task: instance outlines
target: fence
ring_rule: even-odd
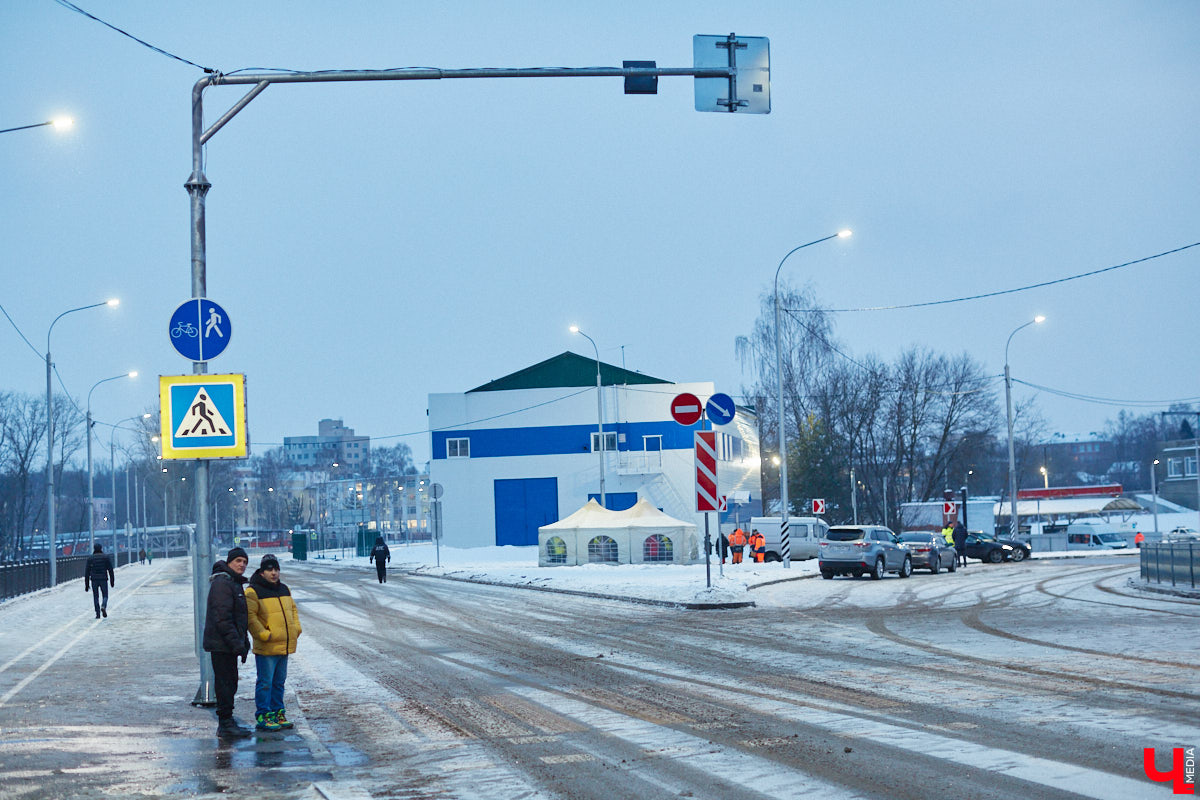
[[[34,559],[21,561],[0,562],[0,600],[50,587],[49,559]],[[56,559],[56,577],[59,584],[83,578],[88,555],[62,556]],[[118,555],[116,566],[129,564],[131,556],[136,559],[136,555],[122,550]],[[187,555],[187,549],[172,548],[167,551],[167,557]]]
[[[1198,588],[1200,576],[1200,544],[1190,542],[1184,543],[1144,544],[1140,551],[1140,578],[1147,583],[1166,584],[1194,589]]]

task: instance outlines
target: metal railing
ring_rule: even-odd
[[[50,587],[49,559],[29,559],[31,560],[0,562],[0,600]],[[56,560],[57,582],[61,584],[71,580],[81,579],[84,575],[88,555],[58,557]],[[116,566],[126,565],[137,559],[137,554],[122,550],[118,555]],[[177,547],[168,549],[165,553],[158,551],[153,555],[159,557],[176,557],[188,554],[186,549]]]
[[[1140,577],[1145,582],[1195,589],[1200,578],[1200,544],[1190,542],[1186,543],[1144,544],[1140,553]]]

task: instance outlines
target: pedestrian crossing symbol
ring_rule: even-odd
[[[248,454],[248,439],[246,431],[245,376],[240,374],[160,376],[160,398],[162,455],[164,459],[245,458]]]

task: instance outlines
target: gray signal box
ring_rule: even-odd
[[[695,78],[695,109],[699,111],[770,114],[769,41],[766,37],[738,37],[732,33],[727,36],[697,35],[693,37],[695,68],[731,68],[736,70],[736,77]]]

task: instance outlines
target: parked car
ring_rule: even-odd
[[[903,579],[911,576],[913,568],[912,554],[902,543],[899,537],[887,528],[879,526],[836,526],[829,529],[819,544],[819,568],[823,578],[830,579],[836,574],[853,574],[856,578],[868,573],[875,580],[881,579],[886,572],[893,572]]]
[[[1163,537],[1163,541],[1168,543],[1175,542],[1200,542],[1200,533],[1191,528],[1181,526],[1173,529]]]
[[[997,538],[996,540],[1003,545],[1009,545],[1012,549],[1008,555],[1008,559],[1014,562],[1020,562],[1030,557],[1032,550],[1030,545],[1021,541],[1008,538]]]
[[[823,519],[812,517],[789,517],[789,552],[791,560],[805,560],[817,557],[819,544],[829,527]],[[781,562],[780,517],[753,517],[749,528],[743,528],[748,531],[756,529],[764,535],[765,562]]]
[[[1129,545],[1123,534],[1114,530],[1102,530],[1100,526],[1078,525],[1069,525],[1067,531],[1067,550],[1092,549],[1127,549]]]
[[[1003,543],[981,531],[969,531],[966,541],[965,550],[968,558],[973,558],[990,563],[1000,563],[1005,560],[1011,559],[1014,549],[1012,545]]]
[[[947,543],[942,535],[924,531],[911,531],[900,534],[900,538],[911,554],[913,567],[929,569],[932,574],[938,574],[942,567],[951,573],[957,570],[957,551]]]

